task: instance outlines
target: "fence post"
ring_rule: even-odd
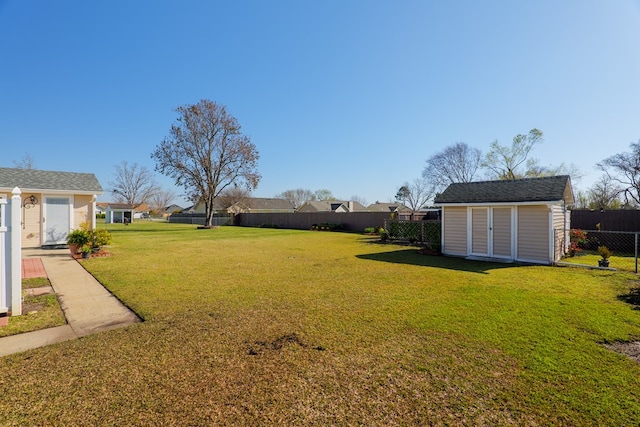
[[[21,192],[19,188],[15,187],[12,192],[10,211],[10,224],[7,224],[10,235],[10,248],[11,294],[11,306],[12,316],[18,315],[22,314],[22,281],[21,262],[21,229],[20,225],[21,217],[20,213],[21,203]]]
[[[634,246],[635,268],[635,272],[637,275],[638,271],[638,233],[636,233],[634,234],[635,242]]]

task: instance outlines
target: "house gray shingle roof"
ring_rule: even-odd
[[[103,190],[96,176],[92,173],[59,172],[30,169],[10,168],[0,168],[0,188],[5,188],[11,190],[15,187],[19,187],[22,190],[51,190],[81,193],[101,194]]]
[[[461,203],[465,204],[478,203],[507,203],[565,201],[568,205],[573,204],[573,193],[571,187],[569,175],[535,178],[529,178],[516,180],[484,181],[465,183],[458,183],[450,184],[445,191],[435,198],[434,203],[438,204]]]

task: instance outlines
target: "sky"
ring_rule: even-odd
[[[177,120],[176,108],[208,99],[226,106],[260,153],[258,168],[262,178],[252,196],[270,197],[289,189],[329,190],[340,200],[356,197],[368,203],[392,201],[399,187],[420,177],[429,157],[460,141],[486,152],[493,140],[508,146],[514,136],[538,127],[544,134],[544,142],[531,153],[543,166],[576,165],[583,177],[573,177],[574,186],[584,191],[601,176],[595,164],[614,154],[629,151],[629,144],[640,140],[640,0],[436,1],[328,0],[148,1],[0,0],[0,167],[11,167],[29,154],[37,169],[95,173],[105,191],[98,201],[110,201],[116,166],[126,160],[155,171],[150,154]],[[154,172],[158,184],[177,193],[176,203],[186,204],[172,180]]]

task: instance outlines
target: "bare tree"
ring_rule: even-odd
[[[495,178],[503,180],[511,180],[521,178],[527,176],[528,170],[535,174],[535,170],[538,165],[538,161],[530,159],[528,164],[526,163],[532,149],[537,145],[543,141],[543,134],[540,130],[533,128],[528,135],[519,134],[513,138],[511,146],[504,146],[499,144],[497,140],[491,143],[490,150],[487,154],[482,165],[491,171]],[[521,170],[521,165],[527,165],[526,171]]]
[[[244,188],[236,187],[226,188],[218,197],[219,206],[226,209],[232,206],[237,203],[241,203],[250,197],[250,192]]]
[[[626,205],[640,205],[640,140],[636,143],[630,143],[631,152],[626,152],[613,155],[598,163],[597,167],[603,171],[611,181],[620,185],[620,189]]]
[[[588,191],[588,207],[591,209],[619,209],[621,204],[620,201],[619,196],[622,191],[621,187],[607,175],[603,175]]]
[[[363,197],[356,195],[352,195],[350,199],[350,201],[356,202],[362,205],[363,206],[367,206],[367,200]]]
[[[320,189],[315,192],[316,200],[323,201],[327,201],[336,200],[331,191],[327,189]]]
[[[136,163],[130,164],[125,160],[120,164],[115,166],[114,181],[109,182],[113,196],[116,202],[121,203],[125,203],[135,208],[144,203],[148,203],[153,195],[160,189],[155,181],[151,172],[145,166],[140,166]]]
[[[458,142],[453,145],[448,147],[443,151],[432,156],[425,162],[427,163],[422,175],[427,180],[435,185],[438,190],[442,190],[452,183],[465,182],[472,182],[481,163],[481,151],[475,148],[471,148],[466,143]]]
[[[152,212],[156,215],[162,215],[167,207],[171,204],[176,195],[174,191],[166,189],[158,188],[158,190],[152,194],[148,203]]]
[[[202,200],[205,208],[205,225],[210,228],[213,222],[214,200],[232,184],[250,191],[256,188],[261,178],[257,170],[258,151],[248,136],[244,135],[236,118],[229,114],[224,106],[208,100],[202,100],[196,104],[177,107],[178,119],[171,127],[169,136],[164,138],[151,155],[156,163],[156,170],[173,178],[177,186],[183,186],[191,200]]]
[[[427,206],[429,201],[433,198],[436,192],[436,187],[431,183],[425,179],[416,178],[412,183],[405,182],[403,186],[401,186],[396,196],[397,201],[401,201],[412,210],[415,211],[419,210]]]
[[[31,154],[26,152],[21,161],[19,161],[13,160],[13,164],[14,164],[16,168],[29,170],[36,169],[35,166],[35,161]]]
[[[286,190],[283,192],[275,195],[275,198],[284,199],[289,201],[296,210],[301,206],[308,201],[315,201],[316,197],[315,193],[308,189],[297,188],[299,189]]]

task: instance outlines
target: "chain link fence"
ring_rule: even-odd
[[[558,264],[574,264],[592,267],[605,267],[638,273],[638,253],[640,232],[628,232],[572,229],[567,233],[563,230],[556,230],[556,240],[566,248],[566,255],[558,260]]]

